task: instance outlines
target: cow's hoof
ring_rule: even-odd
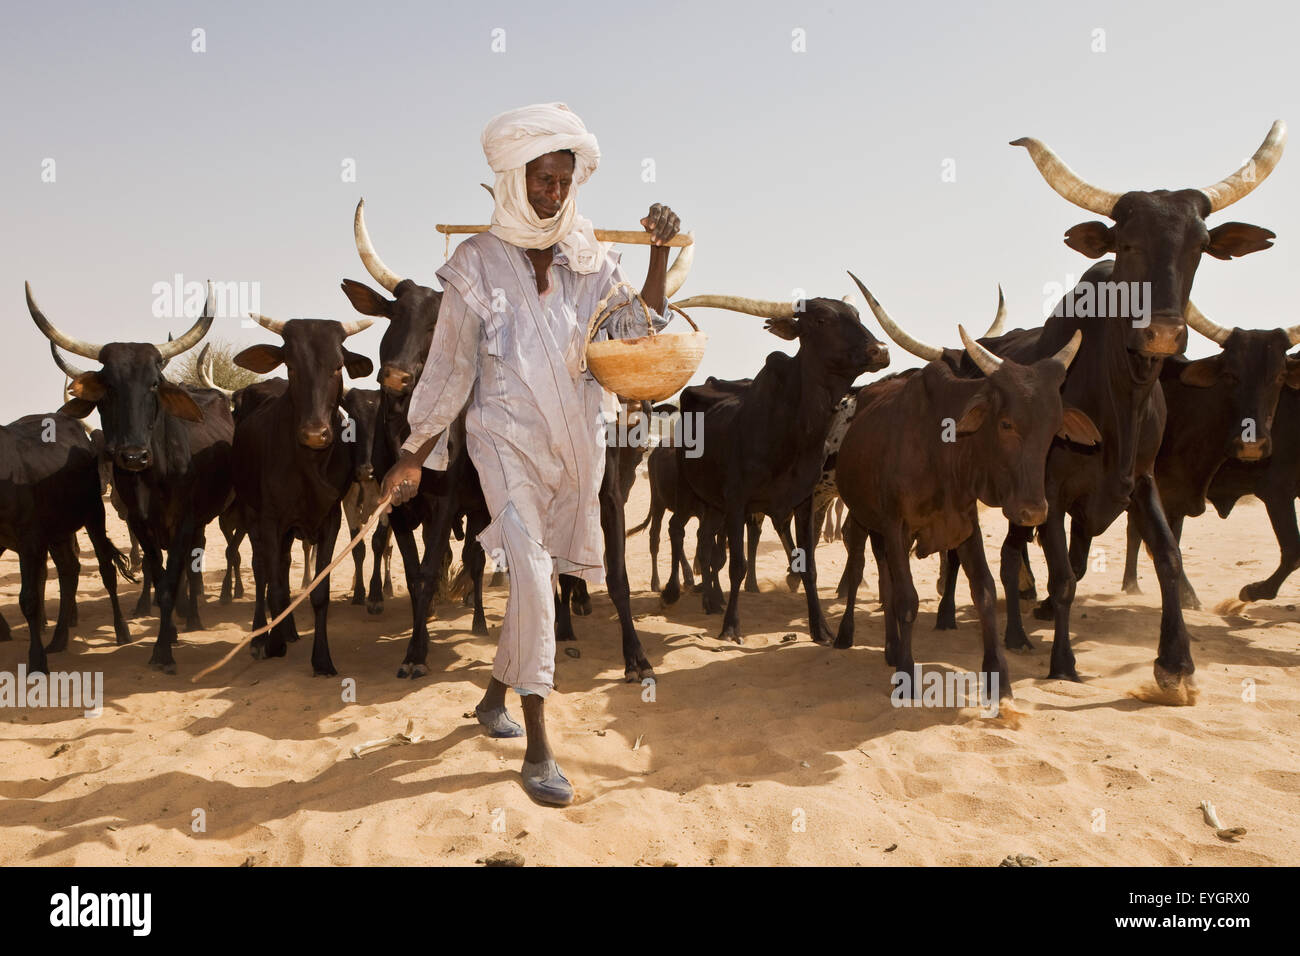
[[[328,677],[337,676],[337,671],[331,663],[327,662],[321,665],[313,664],[313,676],[319,677],[323,676]]]
[[[581,616],[589,616],[592,612],[592,607],[590,598],[589,597],[582,601],[574,600],[571,601],[571,609],[572,613]]]
[[[737,644],[743,644],[743,638],[737,625],[729,625],[724,627],[719,635],[719,640],[726,641]]]
[[[658,683],[650,663],[643,658],[637,661],[625,663],[625,683],[640,683],[648,679],[653,683]]]
[[[661,604],[666,607],[671,606],[679,600],[680,596],[680,590],[678,585],[674,584],[670,584],[660,595]]]
[[[149,663],[150,668],[161,672],[165,674],[173,675],[177,673],[177,668],[174,660],[168,661],[159,661],[151,659]]]
[[[554,639],[558,642],[568,642],[577,640],[575,633],[571,629],[564,631],[557,631]]]
[[[1265,600],[1270,600],[1276,596],[1276,591],[1269,588],[1266,582],[1256,582],[1244,586],[1239,593],[1239,600],[1247,602],[1251,602]]]
[[[489,635],[489,629],[485,619],[480,617],[475,619],[472,624],[471,633],[476,636],[485,637]]]
[[[747,580],[744,586],[744,590],[748,593],[760,593],[760,589],[756,581],[751,581]]]
[[[1051,622],[1055,620],[1055,609],[1050,599],[1046,599],[1035,606],[1032,612],[1032,616],[1037,620]]]
[[[138,602],[134,607],[131,613],[132,618],[141,618],[150,616],[151,607],[148,602]]]
[[[787,574],[786,583],[789,591],[793,593],[798,591],[801,581],[801,577],[797,574]]]
[[[1122,585],[1122,589],[1123,593],[1133,595],[1140,595],[1142,591],[1136,579],[1131,581],[1125,581]]]
[[[378,615],[383,614],[384,606],[382,601],[366,601],[366,610],[369,615]]]
[[[119,626],[115,625],[115,630],[116,644],[121,645],[130,643],[134,640],[128,628],[124,622]]]
[[[1082,678],[1079,676],[1074,664],[1072,663],[1068,665],[1059,666],[1052,666],[1048,675],[1048,679],[1055,679],[1066,680],[1078,683],[1083,683]]]
[[[367,603],[365,595],[361,593],[355,593],[351,599],[350,604],[358,606],[363,605]]]
[[[187,633],[204,631],[205,627],[197,616],[186,621],[182,630]]]
[[[1023,631],[1007,633],[1004,640],[1004,644],[1008,649],[1021,653],[1028,653],[1034,651],[1034,646],[1032,642]]]
[[[426,664],[408,662],[404,662],[399,668],[396,677],[403,679],[413,679],[424,676],[428,673]]]
[[[1190,688],[1193,683],[1192,674],[1190,670],[1171,671],[1164,668],[1157,662],[1153,666],[1154,677],[1158,687],[1163,691],[1174,691],[1180,689],[1185,683]]]
[[[957,624],[955,618],[955,609],[940,609],[937,616],[935,626],[935,630],[953,630],[957,629]]]
[[[218,600],[220,605],[227,605],[231,604],[233,599],[231,593],[223,591],[220,595]]]
[[[836,637],[832,645],[835,649],[844,650],[852,648],[854,644],[854,634],[851,632],[846,633],[841,631]]]

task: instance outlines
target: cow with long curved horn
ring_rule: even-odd
[[[29,310],[34,322],[52,344],[101,364],[100,370],[63,369],[78,372],[72,384],[73,397],[62,410],[81,419],[98,409],[104,436],[104,451],[111,462],[112,481],[125,509],[128,527],[142,548],[147,575],[157,593],[161,621],[149,665],[170,674],[177,670],[172,650],[177,634],[173,618],[182,574],[186,575],[190,597],[184,607],[186,631],[203,629],[199,614],[203,590],[201,572],[195,568],[193,553],[203,553],[205,526],[224,509],[231,490],[230,456],[233,422],[225,396],[190,391],[167,380],[162,371],[168,360],[197,345],[210,329],[215,317],[211,282],[203,314],[177,339],[159,344],[114,342],[98,344],[69,335],[49,320],[36,303],[30,285],[25,288]],[[144,590],[134,612],[140,617],[150,613],[149,593]]]

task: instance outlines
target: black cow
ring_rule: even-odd
[[[1286,356],[1289,349],[1300,342],[1300,328],[1261,330],[1221,327],[1208,320],[1189,302],[1187,323],[1222,347],[1218,354],[1194,361],[1167,359],[1160,378],[1168,413],[1154,469],[1160,500],[1175,538],[1180,540],[1185,517],[1203,514],[1211,481],[1225,461],[1255,462],[1273,455],[1273,420],[1283,388],[1300,389],[1300,358]],[[1130,518],[1123,586],[1127,593],[1137,593],[1136,567],[1139,539],[1136,522]],[[1183,607],[1201,606],[1184,573],[1180,585]]]
[[[231,495],[230,455],[233,424],[224,395],[203,389],[186,389],[171,383],[161,373],[167,360],[198,344],[213,323],[211,287],[203,316],[177,340],[159,345],[144,343],[92,344],[66,335],[49,322],[37,306],[28,285],[27,302],[32,318],[47,338],[69,352],[100,362],[102,368],[80,374],[71,386],[75,397],[63,407],[65,412],[81,419],[98,407],[103,428],[106,454],[113,460],[113,478],[127,512],[128,525],[141,544],[145,563],[158,594],[160,625],[149,666],[171,674],[177,671],[171,648],[177,636],[172,617],[180,576],[187,575],[191,597],[187,609],[185,630],[202,630],[198,612],[202,593],[201,570],[205,526],[224,509]]]
[[[1065,244],[1094,259],[1112,252],[1116,258],[1095,264],[1063,299],[1041,329],[1019,330],[982,342],[994,353],[1026,364],[1057,351],[1078,329],[1084,332],[1083,346],[1065,381],[1063,400],[1087,413],[1103,435],[1099,449],[1083,449],[1059,442],[1048,456],[1047,483],[1050,514],[1038,532],[1049,566],[1049,597],[1055,621],[1049,677],[1079,680],[1069,636],[1069,612],[1077,584],[1063,522],[1070,515],[1076,559],[1131,504],[1142,536],[1155,557],[1162,598],[1160,641],[1153,672],[1161,688],[1176,688],[1195,671],[1178,595],[1182,564],[1178,546],[1165,518],[1149,466],[1155,459],[1161,436],[1150,424],[1160,422],[1163,394],[1156,387],[1163,359],[1182,352],[1186,342],[1185,314],[1193,281],[1203,253],[1226,260],[1270,247],[1275,234],[1257,226],[1229,221],[1210,230],[1204,219],[1246,195],[1271,172],[1281,156],[1286,126],[1278,121],[1251,160],[1231,176],[1203,189],[1107,192],[1082,181],[1044,144],[1026,137],[1011,144],[1025,147],[1049,185],[1068,201],[1115,221],[1113,227],[1094,220],[1067,229]],[[1002,546],[1001,577],[1007,600],[1006,646],[1026,650],[1032,646],[1024,630],[1017,599],[1024,549],[1033,531],[1013,524]],[[943,350],[931,349],[916,353],[929,360],[943,356]],[[951,354],[945,360],[970,372],[970,364]]]
[[[59,614],[48,652],[66,650],[70,625],[74,624],[76,588],[80,567],[75,551],[75,532],[84,526],[95,549],[102,581],[111,601],[116,639],[120,645],[131,640],[117,597],[116,573],[132,578],[125,557],[107,538],[98,467],[98,454],[80,421],[61,413],[25,416],[0,429],[0,550],[14,550],[18,555],[21,575],[20,606],[30,630],[28,669],[33,672],[47,671],[47,651],[42,642],[44,619],[42,606],[47,552],[54,558],[60,585]],[[8,625],[0,617],[0,641],[11,640]]]
[[[277,320],[255,314],[255,321],[281,338],[282,345],[257,344],[241,351],[234,360],[238,366],[263,374],[285,364],[289,379],[277,394],[264,400],[239,421],[234,434],[235,490],[247,516],[252,543],[255,586],[254,630],[266,624],[266,614],[277,615],[289,604],[290,549],[295,535],[315,545],[317,574],[329,564],[340,524],[340,503],[353,479],[353,452],[347,445],[337,440],[342,423],[340,409],[344,369],[351,378],[369,375],[373,368],[370,358],[346,350],[344,339],[370,326],[370,320],[346,322],[311,319]],[[312,662],[314,675],[336,675],[328,647],[327,626],[329,575],[310,594],[315,620]],[[284,656],[289,642],[299,637],[291,615],[266,634],[253,638],[252,653],[256,659]]]
[[[885,367],[889,352],[863,325],[854,306],[840,300],[819,298],[793,303],[766,302],[722,296],[698,296],[676,305],[725,308],[767,318],[766,329],[780,337],[800,344],[795,356],[772,352],[751,385],[740,393],[712,402],[701,401],[691,387],[682,391],[681,414],[701,414],[699,457],[687,456],[685,447],[677,448],[679,473],[687,487],[704,503],[700,541],[706,552],[699,563],[708,588],[717,589],[717,530],[725,531],[730,548],[730,595],[719,638],[740,643],[739,593],[747,568],[744,541],[746,517],[754,512],[770,515],[779,528],[795,514],[797,544],[805,557],[800,572],[808,603],[810,636],[817,642],[829,644],[832,639],[817,596],[811,498],[825,459],[825,443],[835,406],[858,375]]]

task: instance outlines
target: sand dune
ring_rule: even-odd
[[[350,560],[333,576],[329,634],[339,678],[311,677],[309,629],[283,660],[256,662],[244,655],[196,686],[188,678],[221,657],[251,627],[251,603],[215,604],[224,549],[215,525],[209,531],[205,631],[181,636],[176,677],[146,667],[157,619],[132,620],[136,644],[115,646],[106,597],[88,563],[80,582],[81,623],[53,668],[104,672],[105,713],[94,719],[69,710],[0,709],[0,864],[467,864],[503,849],[522,854],[530,864],[995,864],[1009,854],[1029,854],[1051,864],[1300,864],[1300,765],[1297,742],[1300,577],[1285,585],[1277,601],[1244,607],[1234,600],[1241,585],[1271,572],[1277,552],[1263,507],[1243,504],[1226,523],[1210,515],[1186,524],[1184,556],[1206,610],[1188,612],[1200,696],[1193,707],[1147,703],[1159,616],[1154,574],[1144,555],[1141,596],[1122,594],[1123,521],[1098,540],[1073,621],[1081,684],[1045,680],[1050,626],[1026,616],[1036,651],[1009,657],[1016,697],[1011,711],[987,720],[976,709],[892,708],[873,576],[868,578],[853,651],[819,648],[807,638],[804,598],[785,589],[783,556],[770,530],[759,553],[763,594],[742,596],[743,647],[718,643],[719,617],[704,615],[694,594],[665,611],[651,592],[645,534],[629,541],[633,604],[643,642],[660,678],[652,693],[624,683],[613,609],[602,590],[594,595],[594,615],[575,619],[580,659],[558,654],[556,692],[548,706],[554,745],[580,799],[565,811],[532,805],[517,782],[523,741],[491,741],[467,718],[487,681],[507,590],[488,590],[489,639],[472,637],[468,610],[439,605],[428,677],[414,682],[395,678],[409,630],[409,609],[395,556],[398,595],[377,618],[350,604]],[[959,589],[958,632],[934,632],[936,560],[914,562],[922,604],[915,658],[926,667],[973,670],[980,662],[979,640],[964,583]],[[19,614],[17,561],[8,553],[0,561],[0,607],[16,637],[0,647],[0,672],[26,661],[26,628]],[[843,606],[833,598],[845,551],[835,542],[819,546],[821,597],[835,623]],[[1223,843],[1202,820],[1200,800],[1213,801],[1225,826],[1249,831],[1238,844]],[[405,730],[424,739],[352,759],[350,747]],[[641,479],[627,508],[630,522],[640,521],[649,497]],[[1003,528],[985,521],[989,557],[994,560]],[[125,527],[110,516],[110,535],[125,545]],[[355,681],[356,703],[343,701],[345,677]],[[1041,587],[1046,571],[1036,546],[1032,552]],[[137,586],[125,585],[126,609],[133,607]]]

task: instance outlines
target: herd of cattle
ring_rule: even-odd
[[[1164,689],[1184,683],[1195,671],[1181,608],[1197,600],[1182,571],[1179,542],[1185,516],[1202,514],[1208,498],[1223,517],[1244,494],[1264,500],[1282,552],[1276,573],[1241,590],[1243,600],[1271,599],[1300,559],[1294,499],[1300,492],[1300,359],[1286,353],[1300,342],[1300,326],[1266,331],[1221,327],[1199,313],[1189,296],[1202,254],[1225,260],[1271,247],[1272,231],[1235,221],[1209,228],[1205,220],[1253,191],[1282,158],[1286,127],[1279,121],[1243,168],[1206,189],[1106,192],[1085,182],[1038,140],[1019,139],[1046,181],[1063,198],[1106,219],[1072,226],[1064,242],[1090,258],[1100,258],[1040,327],[1003,331],[1003,309],[981,339],[958,327],[961,349],[927,346],[903,330],[855,275],[853,280],[888,337],[927,363],[859,387],[854,380],[888,365],[889,355],[847,299],[817,298],[785,303],[700,295],[675,305],[732,309],[765,318],[767,331],[799,345],[793,356],[774,351],[753,379],[709,382],[682,390],[677,410],[701,423],[698,455],[667,443],[649,454],[651,514],[628,532],[623,510],[645,448],[610,446],[600,498],[609,594],[619,614],[626,679],[654,677],[631,616],[624,539],[649,524],[655,591],[660,524],[668,511],[672,566],[661,600],[672,605],[694,581],[683,538],[688,520],[699,520],[695,561],[705,611],[723,614],[720,639],[740,641],[739,591],[758,589],[752,572],[762,518],[772,520],[790,557],[790,587],[804,587],[812,640],[844,649],[854,642],[856,597],[869,540],[878,570],[887,662],[899,674],[914,674],[911,634],[919,606],[909,556],[943,555],[938,628],[955,627],[954,592],[958,565],[969,580],[984,645],[982,672],[998,675],[1002,695],[1012,688],[1003,648],[1028,649],[1019,598],[1035,595],[1026,550],[1036,528],[1048,565],[1047,595],[1034,614],[1055,623],[1049,677],[1078,680],[1070,638],[1070,611],[1092,539],[1128,511],[1129,544],[1123,587],[1135,590],[1138,543],[1144,541],[1154,560],[1163,606],[1154,676]],[[361,261],[390,297],[349,279],[341,287],[362,320],[255,319],[279,339],[238,353],[235,364],[258,373],[288,371],[231,393],[201,375],[201,385],[175,384],[163,374],[169,360],[201,342],[213,322],[212,301],[189,331],[163,344],[92,343],[71,336],[47,319],[27,287],[28,310],[72,384],[58,413],[26,416],[0,430],[0,545],[20,556],[22,612],[30,629],[29,669],[44,671],[76,622],[77,530],[87,530],[111,604],[118,643],[132,640],[117,598],[116,576],[131,567],[105,534],[104,485],[141,551],[144,583],[135,615],[148,615],[154,590],[160,621],[150,665],[174,674],[175,613],[184,614],[186,631],[202,629],[204,529],[216,518],[228,545],[222,603],[242,595],[238,548],[245,535],[252,540],[255,629],[290,603],[290,546],[301,539],[320,573],[330,562],[344,513],[354,534],[377,503],[377,486],[408,436],[407,406],[429,356],[441,293],[389,270],[372,247],[359,203],[353,231]],[[490,520],[465,446],[463,417],[452,429],[448,471],[423,470],[418,496],[390,513],[371,539],[375,567],[367,591],[361,544],[354,553],[353,602],[382,611],[381,564],[395,535],[411,601],[411,633],[398,677],[427,673],[430,605],[455,537],[462,539],[475,634],[487,634],[482,600],[485,557],[475,538]],[[838,588],[846,609],[833,633],[817,595],[816,546],[827,509],[837,496],[849,510],[843,525],[848,562]],[[977,504],[1000,509],[1010,525],[1000,551],[1006,634],[997,640],[995,583],[983,551]],[[346,339],[383,317],[377,391],[346,387],[345,379],[370,375],[372,361],[347,349]],[[314,674],[335,674],[327,639],[328,577],[312,591]],[[560,576],[556,639],[573,639],[570,613],[591,610],[584,582]],[[251,644],[254,657],[281,657],[298,637],[291,614]],[[46,555],[59,572],[60,613],[48,649],[43,639]],[[1189,326],[1220,346],[1209,359],[1184,359]],[[669,271],[668,295],[680,289],[691,262],[685,252]],[[79,420],[98,408],[102,430],[89,435]],[[100,364],[83,372],[58,349]],[[719,577],[725,565],[730,579],[725,603]]]

